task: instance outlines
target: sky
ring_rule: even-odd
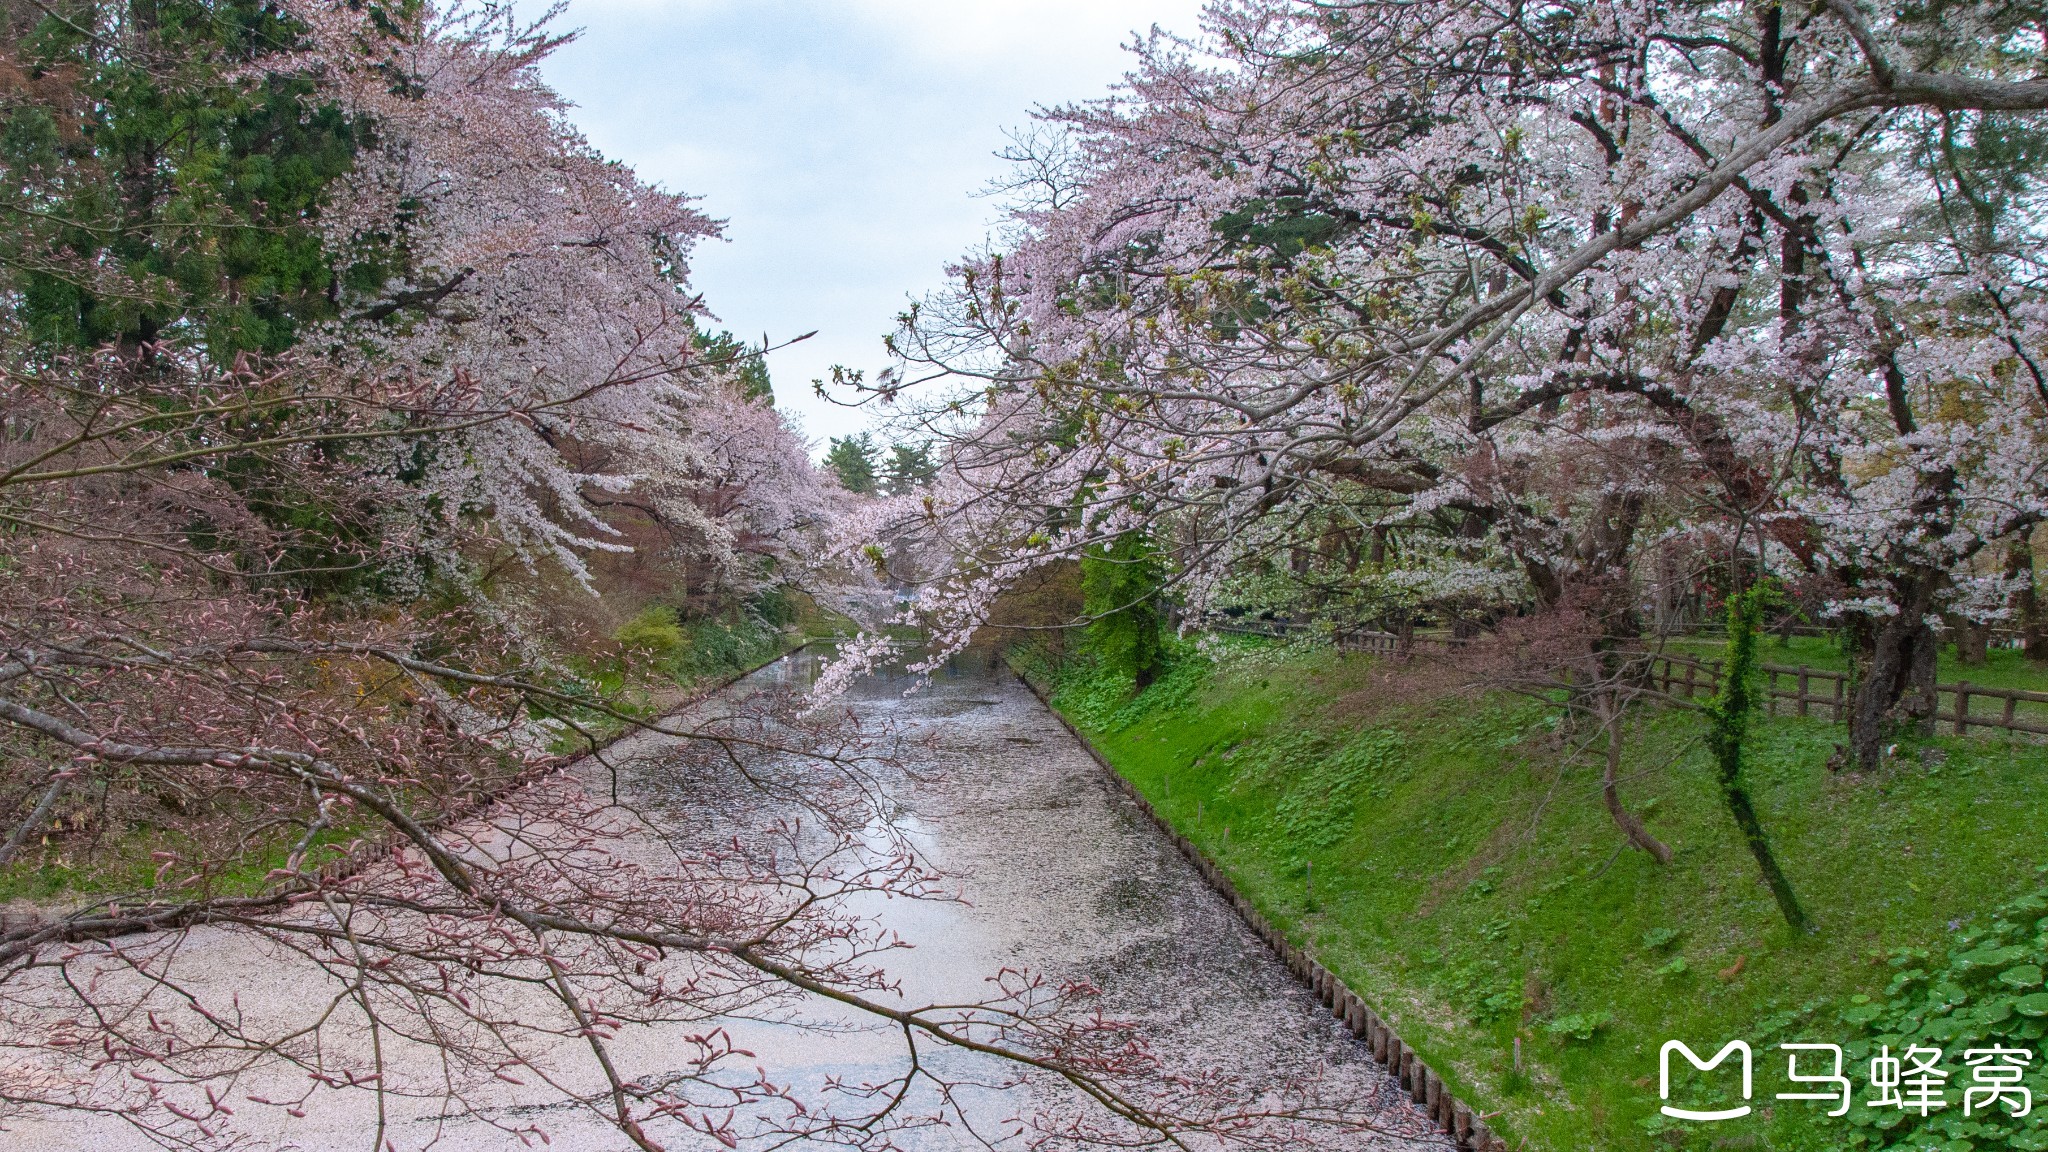
[[[999,212],[995,202],[974,194],[1006,168],[993,154],[1006,143],[1001,130],[1028,125],[1033,107],[1103,96],[1131,64],[1123,45],[1150,26],[1194,32],[1198,0],[575,0],[562,23],[583,33],[543,65],[545,79],[575,105],[574,121],[600,150],[668,189],[698,195],[703,212],[726,221],[726,241],[706,244],[693,259],[693,281],[722,326],[747,339],[783,341],[815,329],[818,335],[769,356],[777,400],[817,443],[864,428],[868,415],[818,401],[810,386],[836,363],[873,374],[888,363],[881,343],[908,300],[943,284],[945,264],[985,240]]]

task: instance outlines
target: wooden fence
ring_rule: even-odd
[[[1962,681],[1935,687],[1934,719],[1961,735],[1972,729],[1992,729],[2048,736],[2048,692],[1986,687]],[[1852,683],[1848,674],[1803,665],[1789,666],[1766,663],[1758,665],[1764,676],[1764,697],[1767,714],[1823,715],[1834,723],[1846,722]],[[1718,684],[1723,662],[1659,653],[1651,657],[1650,679],[1654,688],[1684,699],[1713,694]],[[1979,709],[1979,701],[1991,704]]]
[[[1334,630],[1288,621],[1208,621],[1207,631],[1278,638],[1306,636],[1323,638],[1341,650],[1386,655],[1398,655],[1404,651],[1404,639],[1400,634],[1373,630]],[[1409,634],[1405,639],[1407,649],[1423,645],[1454,648],[1458,642],[1440,633]]]
[[[1950,725],[1953,732],[1961,735],[1977,728],[2035,735],[2048,735],[2048,692],[1996,688],[1961,682],[1936,686],[1933,713],[1937,723]],[[1853,683],[1847,674],[1819,668],[1763,663],[1765,713],[1824,717],[1836,724],[1846,723]],[[1210,621],[1211,631],[1278,637],[1320,634],[1340,649],[1384,655],[1400,655],[1421,646],[1456,648],[1460,642],[1442,633],[1400,634],[1363,630],[1334,632],[1291,621]],[[1684,700],[1711,695],[1718,687],[1722,662],[1657,652],[1649,655],[1651,686]]]

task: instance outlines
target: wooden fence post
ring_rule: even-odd
[[[1970,683],[1966,680],[1957,683],[1953,689],[1955,704],[1954,734],[1961,735],[1966,732],[1969,722],[1969,713],[1971,689]]]
[[[1809,715],[1809,692],[1810,670],[1807,665],[1801,664],[1798,669],[1797,682],[1798,701],[1797,708],[1797,714],[1802,717]]]

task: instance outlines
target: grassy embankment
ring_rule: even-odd
[[[602,650],[559,655],[553,684],[565,692],[588,692],[610,701],[623,714],[644,719],[659,717],[704,687],[812,641],[835,635],[841,622],[802,598],[771,619],[750,615],[734,620],[680,621],[670,609],[653,608],[634,616]],[[19,900],[62,907],[84,900],[151,891],[160,852],[179,853],[190,841],[173,813],[104,818],[91,795],[73,796],[37,843],[0,871],[0,905]],[[212,890],[231,893],[261,892],[272,870],[283,867],[300,830],[281,830],[245,851],[230,868],[211,877]],[[573,717],[586,735],[565,727],[558,729],[553,750],[569,756],[588,749],[591,738],[606,740],[624,733],[627,723],[601,713],[587,712]],[[308,868],[342,857],[365,832],[381,828],[368,820],[338,823],[316,835],[307,854]]]
[[[1058,678],[1055,704],[1277,924],[1360,991],[1458,1092],[1519,1146],[1557,1150],[1683,1147],[1837,1148],[1894,1142],[1915,1124],[1884,1134],[1897,1111],[1826,1120],[1825,1105],[1774,1102],[1785,1091],[1783,1041],[1864,1041],[1900,1014],[1922,1013],[1926,987],[1980,979],[1942,971],[1946,955],[1997,907],[2037,886],[2048,852],[2040,791],[2048,748],[1979,736],[1935,739],[1926,762],[1914,755],[1868,775],[1830,773],[1825,764],[1841,731],[1815,719],[1758,718],[1747,782],[1817,934],[1798,936],[1785,927],[1721,801],[1694,713],[1663,709],[1636,717],[1627,734],[1623,798],[1676,853],[1668,867],[1625,847],[1598,798],[1600,743],[1558,733],[1559,707],[1514,696],[1414,692],[1411,672],[1364,657],[1247,641],[1226,647],[1215,662],[1192,656],[1136,700],[1076,669]],[[1739,1037],[1756,1049],[1757,1115],[1690,1127],[1658,1115],[1659,1047],[1681,1038],[1705,1055]],[[1984,1011],[2024,1038],[2044,1024],[1988,1002]],[[2034,1128],[2011,1144],[1978,1138],[1974,1147],[2048,1148],[2048,1130]],[[1992,671],[2017,682],[2041,679],[2001,652]],[[1936,970],[1932,979],[1887,987],[1914,963]],[[1940,1146],[1962,1152],[1973,1144],[1942,1132]],[[1726,1091],[1680,1078],[1681,1093]],[[1858,1094],[1865,1092],[1862,1066],[1850,1065]],[[1818,651],[1786,662],[1820,664]],[[1766,640],[1764,660],[1786,657]]]

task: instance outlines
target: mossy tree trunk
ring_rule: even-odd
[[[1760,584],[1729,600],[1727,651],[1719,693],[1705,708],[1709,726],[1707,743],[1717,771],[1723,798],[1786,922],[1796,929],[1810,930],[1813,924],[1799,903],[1778,861],[1742,778],[1743,749],[1755,701],[1756,641],[1764,607],[1771,597],[1771,590]]]
[[[2034,559],[2031,534],[2024,534],[2009,547],[2005,574],[2016,586],[2013,605],[2015,621],[2020,632],[2021,646],[2028,659],[2048,663],[2048,615],[2036,586],[2038,575]]]

